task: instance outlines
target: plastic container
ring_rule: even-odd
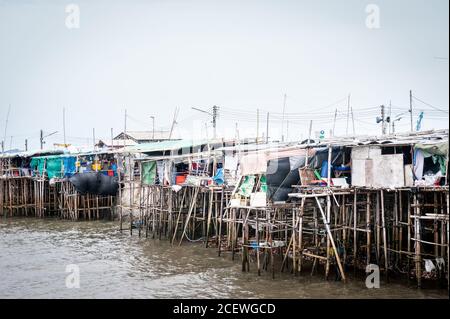
[[[186,179],[186,175],[177,175],[176,178],[176,184],[179,185],[184,183]]]

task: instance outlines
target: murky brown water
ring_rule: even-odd
[[[195,244],[187,244],[180,247],[173,247],[165,240],[161,241],[130,236],[128,232],[120,233],[117,224],[112,222],[74,222],[44,219],[6,219],[0,218],[0,298],[449,298],[445,290],[419,290],[407,287],[403,284],[382,285],[380,289],[366,289],[363,279],[353,279],[348,284],[332,281],[325,281],[322,276],[311,277],[307,274],[295,278],[289,274],[278,274],[274,281],[266,272],[259,278],[254,272],[255,264],[251,265],[253,272],[242,274],[239,261],[232,262],[230,256],[218,257],[215,248],[208,249]],[[78,264],[80,271],[80,288],[66,288],[66,266],[70,264]]]

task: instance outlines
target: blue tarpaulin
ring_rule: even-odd
[[[76,158],[74,157],[65,157],[63,158],[64,172],[64,176],[66,177],[70,177],[74,174],[76,173],[76,168],[75,164],[76,162]]]

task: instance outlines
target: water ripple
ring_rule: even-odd
[[[362,280],[353,280],[345,285],[339,282],[326,281],[320,276],[311,277],[308,275],[296,277],[286,273],[278,273],[273,281],[270,274],[264,272],[259,278],[255,272],[255,265],[251,263],[251,273],[241,273],[239,261],[232,262],[228,256],[218,258],[215,248],[206,249],[200,244],[187,243],[180,246],[171,246],[168,241],[139,238],[135,235],[131,236],[127,231],[120,233],[117,222],[73,222],[49,219],[17,218],[0,219],[0,298],[447,298],[444,291],[411,289],[401,284],[391,284],[376,290],[366,289]],[[78,264],[80,271],[80,289],[67,289],[65,283],[67,274],[65,271],[68,264]]]

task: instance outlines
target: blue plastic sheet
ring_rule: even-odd
[[[70,177],[76,173],[76,167],[75,162],[76,164],[76,158],[74,157],[65,157],[63,158],[64,172],[64,176],[66,177]]]

